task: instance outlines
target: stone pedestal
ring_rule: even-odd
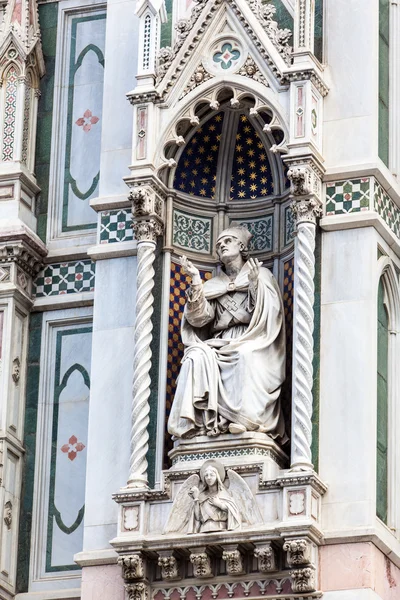
[[[280,470],[288,466],[288,457],[280,447],[266,434],[257,432],[246,432],[241,434],[222,434],[217,437],[199,436],[186,440],[180,439],[175,441],[173,450],[168,453],[172,463],[171,472],[186,470],[198,470],[204,461],[210,459],[218,459],[226,467],[235,467],[255,464],[262,465],[263,477],[267,479],[276,477]]]

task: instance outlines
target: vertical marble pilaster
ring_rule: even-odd
[[[315,0],[296,0],[295,3],[294,30],[294,53],[305,52],[314,52],[314,28],[315,6]]]
[[[134,360],[131,438],[130,471],[128,481],[128,487],[137,488],[147,487],[148,483],[147,470],[148,432],[150,405],[149,406],[150,386],[151,351],[153,303],[154,271],[153,267],[157,238],[163,234],[162,202],[152,189],[144,187],[136,187],[131,191],[132,209],[134,222],[133,227],[137,243],[137,282]]]
[[[295,252],[293,339],[292,419],[291,446],[291,469],[300,471],[313,469],[311,453],[313,399],[312,395],[313,377],[313,363],[314,297],[315,254],[315,239],[317,218],[321,215],[321,205],[314,192],[316,187],[313,181],[315,176],[308,168],[300,167],[293,167],[288,172],[293,200],[292,207],[296,225]]]

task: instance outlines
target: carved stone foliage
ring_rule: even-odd
[[[256,15],[258,19],[263,26],[274,45],[285,60],[286,64],[290,65],[291,63],[292,48],[289,44],[289,41],[292,36],[292,33],[290,29],[280,29],[277,22],[272,18],[275,16],[276,10],[275,6],[271,3],[264,4],[261,0],[250,0],[249,3],[253,11]]]
[[[301,568],[290,571],[290,575],[292,579],[292,586],[293,592],[297,593],[302,592],[310,592],[315,591],[315,569],[311,566],[309,567]]]
[[[200,63],[192,75],[187,85],[182,93],[179,98],[180,100],[185,96],[191,91],[203,83],[207,81],[213,77],[204,67],[202,63]]]
[[[12,505],[11,501],[7,501],[4,506],[4,522],[8,530],[12,529],[11,528],[12,522]]]
[[[27,245],[22,242],[17,242],[15,243],[11,242],[0,246],[0,263],[15,263],[23,269],[29,276],[35,276],[39,271],[42,266],[41,257],[32,249]]]
[[[315,224],[317,219],[322,215],[322,208],[320,202],[313,198],[293,202],[292,207],[292,212],[296,223],[298,224],[304,222]]]
[[[20,377],[21,364],[20,361],[19,357],[17,357],[13,360],[12,367],[12,378],[15,384],[18,384]]]
[[[125,585],[125,587],[129,600],[149,600],[149,592],[148,585],[144,582],[139,582],[137,583],[130,583]]]
[[[285,542],[283,546],[283,550],[287,552],[287,561],[290,566],[297,565],[301,565],[308,564],[311,559],[311,546],[309,542],[305,539],[296,539],[294,540],[290,540]]]
[[[194,576],[200,578],[204,578],[213,576],[210,557],[205,551],[201,552],[196,552],[192,551],[190,557],[190,561],[193,566],[193,572]]]
[[[277,570],[276,561],[276,555],[274,550],[271,544],[266,544],[266,545],[256,548],[254,552],[254,556],[258,559],[258,566],[260,571],[264,573],[272,572]]]
[[[162,197],[150,186],[135,186],[131,191],[129,197],[132,203],[132,216],[134,220],[132,227],[136,238],[138,242],[147,241],[156,242],[157,238],[163,234],[163,218],[164,202]]]
[[[161,568],[162,578],[168,580],[175,580],[180,578],[179,568],[177,559],[171,555],[169,556],[159,556],[158,560],[158,564]]]
[[[288,171],[287,175],[291,183],[291,192],[293,196],[302,196],[307,195],[311,193],[311,178],[309,170],[305,168],[293,168]]]
[[[139,579],[144,577],[144,562],[142,558],[138,553],[133,555],[121,556],[118,559],[118,563],[122,568],[123,578],[127,581],[132,580]]]
[[[238,74],[254,80],[259,82],[268,87],[269,85],[265,78],[260,71],[257,65],[251,56],[249,55],[245,62],[243,66],[239,69]]]
[[[239,575],[244,573],[246,571],[244,570],[243,557],[238,549],[225,549],[222,554],[222,559],[226,562],[226,566],[228,575]]]
[[[321,204],[319,200],[319,183],[318,176],[311,168],[305,167],[294,167],[288,170],[288,177],[291,183],[291,191],[294,201],[292,205],[292,210],[296,223],[305,222],[316,223],[316,219],[322,214]]]

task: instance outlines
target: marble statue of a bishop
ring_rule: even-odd
[[[281,387],[285,377],[285,340],[282,299],[278,285],[271,272],[258,261],[249,257],[248,245],[252,235],[243,227],[231,227],[220,234],[215,246],[222,265],[221,273],[203,284],[198,269],[185,257],[181,257],[182,265],[191,278],[191,284],[187,292],[187,299],[182,320],[181,334],[185,350],[177,383],[177,387],[168,423],[168,431],[177,438],[190,438],[197,435],[215,436],[228,432],[235,434],[251,431],[264,432],[283,444],[287,439],[279,399]]]

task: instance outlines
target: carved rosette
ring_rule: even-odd
[[[309,542],[305,539],[295,539],[286,541],[283,546],[283,550],[287,553],[287,561],[290,566],[299,565],[303,565],[308,564],[311,560],[311,546]]]
[[[129,600],[149,600],[149,592],[148,585],[144,582],[139,582],[137,583],[129,583],[125,585],[125,587]]]
[[[315,581],[315,570],[313,566],[308,566],[308,567],[292,570],[289,573],[291,577],[292,583],[292,588],[293,592],[297,593],[302,592],[312,592],[316,590]]]
[[[128,482],[129,487],[143,488],[147,486],[147,464],[149,411],[150,381],[152,328],[154,273],[155,246],[157,238],[163,233],[163,200],[151,186],[135,186],[131,192],[130,197],[132,201],[133,227],[137,241],[137,281],[134,362],[131,443],[130,470]]]
[[[314,298],[315,252],[315,234],[317,218],[321,215],[320,203],[316,193],[318,189],[317,175],[310,167],[298,167],[289,169],[288,176],[291,182],[291,190],[293,199],[292,208],[296,224],[294,290],[294,320],[293,343],[294,347],[292,403],[292,469],[307,470],[313,468],[311,455],[312,411],[313,360]]]
[[[159,556],[158,560],[158,564],[161,568],[162,578],[166,580],[173,580],[180,579],[179,567],[177,560],[174,556],[170,555],[171,556]]]
[[[122,568],[123,577],[125,581],[140,579],[144,577],[144,563],[142,558],[138,553],[133,555],[126,555],[118,557],[118,563]]]
[[[238,549],[227,549],[223,551],[222,558],[226,562],[226,566],[228,575],[239,575],[244,574],[245,570],[244,571],[243,559],[242,555]]]
[[[254,555],[258,560],[258,564],[259,570],[263,573],[267,573],[272,572],[277,570],[276,561],[276,557],[275,552],[271,544],[266,544],[255,549]]]
[[[212,571],[211,564],[210,556],[205,552],[191,552],[190,557],[190,561],[193,566],[193,573],[195,577],[201,578],[212,577],[213,575]]]

